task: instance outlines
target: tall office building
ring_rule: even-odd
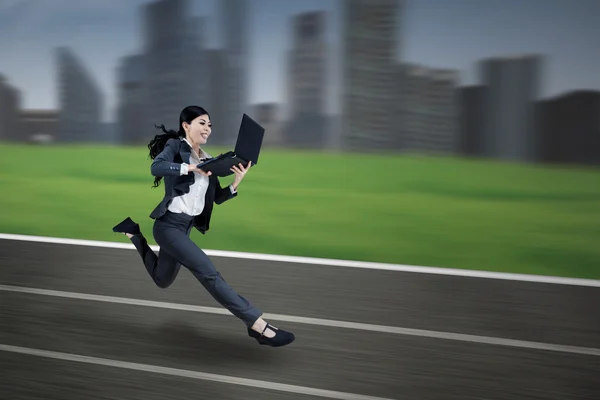
[[[227,69],[226,54],[223,49],[210,49],[205,51],[206,56],[205,63],[207,67],[208,88],[207,95],[206,108],[210,115],[212,126],[212,133],[209,142],[212,145],[228,145],[231,141],[231,134],[230,130],[232,125],[229,119],[227,104],[227,93],[224,89],[227,84]]]
[[[483,111],[486,94],[486,87],[482,85],[471,85],[461,87],[457,90],[459,101],[459,119],[460,123],[459,134],[459,154],[466,156],[479,156],[482,154],[481,143],[481,138],[483,133],[484,115]]]
[[[207,32],[207,27],[208,18],[204,16],[196,16],[188,18],[188,36],[187,40],[189,44],[187,50],[189,58],[189,71],[186,77],[186,81],[189,86],[188,98],[188,104],[198,105],[205,108],[208,101],[208,93],[209,77],[207,76],[209,68],[206,54]]]
[[[459,104],[456,89],[458,81],[458,71],[446,69],[441,69],[415,65],[406,65],[402,91],[402,120],[397,124],[401,128],[401,147],[405,150],[414,150],[427,153],[453,154],[458,151],[459,139]]]
[[[117,138],[118,142],[130,144],[148,142],[152,137],[153,132],[149,131],[146,125],[148,116],[147,113],[147,102],[145,86],[147,84],[146,69],[147,64],[144,55],[132,55],[123,58],[117,72],[118,105],[117,114]]]
[[[411,65],[404,63],[397,63],[394,67],[393,79],[390,84],[394,86],[394,98],[392,108],[392,119],[391,123],[396,127],[397,131],[390,140],[389,147],[400,151],[403,148],[406,134],[406,124],[407,126],[406,116],[409,115],[411,110],[407,108],[407,102],[410,96],[406,89],[409,72]]]
[[[594,165],[600,165],[600,91],[586,90],[575,90],[538,103],[540,126],[540,161],[554,163],[572,163]]]
[[[102,129],[103,97],[97,84],[80,59],[69,48],[61,47],[56,49],[56,56],[58,69],[59,101],[59,126],[57,136],[57,141],[68,142],[103,142]]]
[[[277,103],[260,103],[254,105],[251,116],[265,129],[263,140],[263,146],[272,146],[277,147],[285,145],[282,135],[282,125],[278,115],[279,108]]]
[[[248,103],[248,44],[249,46],[247,25],[248,15],[248,0],[219,0],[218,2],[222,41],[226,57],[227,80],[223,88],[226,94],[227,116],[226,126],[221,133],[223,142],[229,145],[234,145],[236,140],[243,113],[247,111]]]
[[[167,128],[178,130],[179,115],[182,109],[189,105],[199,105],[204,101],[202,88],[206,87],[206,83],[201,81],[207,76],[202,71],[201,52],[203,48],[199,31],[195,24],[199,24],[200,20],[190,17],[190,9],[188,0],[158,0],[144,6],[144,47],[143,51],[146,61],[145,71],[147,79],[146,92],[145,96],[148,103],[148,128],[154,133],[153,124],[164,124]]]
[[[289,120],[286,132],[285,145],[292,146],[321,148],[328,144],[326,128],[325,109],[325,98],[326,84],[325,80],[326,66],[326,60],[325,25],[326,13],[321,11],[303,13],[293,18],[293,47],[289,54],[288,71],[289,103],[290,113]]]
[[[535,102],[539,93],[540,84],[541,56],[533,55],[491,58],[480,62],[481,83],[486,86],[486,95],[484,105],[484,124],[481,143],[484,156],[502,159],[520,161],[534,161],[537,157],[536,153],[538,136],[535,112]]]
[[[19,113],[20,113],[20,94],[18,90],[9,84],[3,75],[0,75],[0,141],[16,141],[25,140],[21,135],[21,129]]]
[[[394,119],[395,110],[396,88],[393,83],[396,76],[395,60],[396,42],[397,16],[401,4],[401,0],[347,0],[342,3],[343,47],[342,120],[341,139],[343,148],[351,150],[388,149],[398,131]]]

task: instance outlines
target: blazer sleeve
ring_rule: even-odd
[[[218,178],[216,178],[215,202],[215,203],[220,204],[237,196],[239,192],[232,193],[232,192],[229,186],[228,186],[224,188],[221,187],[220,182]]]
[[[169,139],[165,145],[163,151],[156,156],[151,165],[151,174],[156,177],[171,176],[177,176],[181,175],[181,163],[175,163],[173,161],[178,150],[178,139]]]

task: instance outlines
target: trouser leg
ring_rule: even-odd
[[[163,249],[175,258],[192,273],[212,296],[218,302],[241,320],[250,328],[263,313],[255,307],[246,299],[234,291],[215,268],[209,257],[189,238],[189,229],[187,232],[174,224],[158,221],[155,225],[154,235],[162,250]]]
[[[158,257],[149,246],[146,239],[143,235],[134,235],[131,240],[141,257],[148,273],[158,287],[163,288],[169,287],[174,281],[180,269],[181,263],[162,248],[159,251]]]

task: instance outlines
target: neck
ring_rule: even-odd
[[[195,150],[199,155],[201,152],[200,144],[196,143],[188,137],[187,136],[187,140],[192,146],[193,150]]]

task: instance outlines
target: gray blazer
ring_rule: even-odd
[[[167,211],[169,205],[175,197],[188,193],[191,185],[194,183],[194,173],[190,173],[186,175],[180,175],[181,163],[189,163],[191,152],[190,146],[184,141],[180,139],[171,138],[166,143],[162,152],[156,156],[151,166],[151,175],[164,177],[165,195],[163,199],[157,206],[150,215],[151,218],[157,219],[163,216]],[[210,175],[209,178],[209,185],[206,193],[204,210],[201,214],[195,217],[193,223],[194,227],[203,234],[209,230],[211,217],[214,203],[220,204],[232,198],[237,196],[237,193],[232,193],[229,187],[222,188],[219,181],[218,177]]]

